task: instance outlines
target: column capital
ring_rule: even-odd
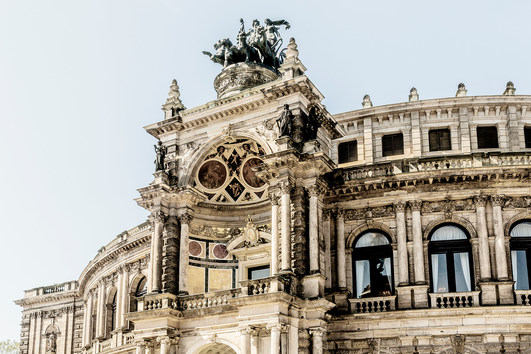
[[[476,205],[476,207],[483,207],[486,205],[487,197],[488,196],[482,195],[475,195],[473,198]]]
[[[156,210],[158,211],[154,211],[150,214],[149,219],[152,223],[164,223],[166,219],[166,217],[165,213],[161,210]]]
[[[156,341],[161,344],[171,345],[176,344],[178,344],[180,337],[178,336],[173,337],[165,336],[160,336],[156,338]]]
[[[270,199],[272,207],[273,206],[278,206],[279,204],[279,199],[278,195],[274,194],[270,194]]]
[[[323,192],[323,188],[320,186],[316,184],[306,187],[307,190],[310,197],[319,197]]]
[[[189,225],[193,217],[192,215],[188,213],[184,213],[178,217],[181,224],[184,224]]]
[[[280,183],[280,189],[282,194],[290,194],[293,187],[292,183],[289,182],[291,181],[284,181]]]
[[[413,201],[409,201],[408,203],[412,211],[420,211],[422,207],[422,203],[424,203],[420,200],[415,200]]]
[[[314,336],[318,336],[319,337],[323,336],[324,332],[322,328],[311,328],[310,327],[309,332],[312,337]]]
[[[250,327],[243,327],[245,328],[240,328],[239,331],[241,335],[250,335],[252,330]]]
[[[342,208],[337,207],[339,208],[335,209],[335,214],[337,219],[341,218],[342,219],[343,219],[345,214],[345,210]]]
[[[393,206],[396,214],[401,213],[405,213],[405,211],[406,203],[402,202],[396,202],[398,203],[394,203]]]
[[[505,199],[505,196],[503,195],[494,195],[490,196],[491,205],[496,206],[502,206]]]
[[[322,219],[324,220],[328,220],[330,219],[330,215],[331,211],[328,209],[326,209],[322,211]]]

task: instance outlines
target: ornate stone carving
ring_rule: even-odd
[[[490,195],[490,200],[493,206],[502,206],[504,202],[505,198],[505,196],[501,195],[492,195],[491,197]]]
[[[191,222],[193,218],[193,216],[191,214],[187,213],[180,215],[178,218],[181,224],[185,224],[189,225]]]
[[[253,247],[257,245],[262,242],[261,238],[259,236],[259,232],[256,226],[253,222],[251,216],[247,216],[247,223],[243,231],[244,238],[244,242],[247,247]]]
[[[415,200],[413,201],[409,201],[408,203],[412,211],[420,211],[422,207],[422,204],[423,202],[419,200]]]
[[[474,202],[477,206],[484,207],[485,207],[487,199],[487,196],[483,195],[477,195],[473,197]]]
[[[505,198],[503,205],[503,208],[527,208],[531,207],[531,197],[527,196],[525,197],[513,197]]]
[[[465,336],[463,335],[457,335],[451,337],[452,344],[454,351],[455,354],[464,354],[465,338]]]
[[[377,354],[380,353],[380,339],[367,339],[367,344],[369,349],[369,353],[373,354]]]
[[[311,197],[319,197],[322,193],[322,189],[320,186],[316,185],[312,185],[308,187],[307,186],[308,195]]]
[[[402,202],[398,202],[394,204],[394,209],[395,213],[404,213],[405,211],[406,203]]]
[[[283,183],[282,181],[280,187],[282,194],[290,194],[293,188],[289,181],[284,181]]]

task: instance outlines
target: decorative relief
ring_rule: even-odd
[[[505,198],[504,202],[503,203],[503,208],[527,208],[531,207],[531,198],[530,196],[527,196],[523,197],[513,197]]]
[[[248,215],[247,222],[247,223],[243,231],[244,236],[244,240],[245,246],[252,247],[253,247],[264,241],[259,237],[259,232],[256,226],[253,222],[251,217],[249,216]]]
[[[210,201],[223,203],[244,202],[248,202],[261,200],[265,198],[267,194],[265,181],[260,178],[254,170],[263,164],[261,157],[266,154],[261,145],[250,139],[238,139],[230,138],[220,145],[213,147],[207,156],[201,164],[196,175],[196,186],[207,196]]]
[[[395,217],[395,209],[390,205],[388,206],[370,207],[366,208],[345,210],[344,217],[345,221],[359,220],[363,220],[372,218],[385,217]]]
[[[451,337],[453,349],[455,354],[464,354],[465,352],[464,348],[465,344],[465,336],[463,335],[458,335]]]
[[[502,206],[505,199],[506,198],[502,195],[492,195],[491,197],[490,195],[490,200],[493,206]]]
[[[449,213],[457,211],[474,211],[476,207],[473,199],[469,197],[468,199],[458,200],[448,200],[428,202],[423,202],[422,207],[422,213],[426,213],[443,212]]]

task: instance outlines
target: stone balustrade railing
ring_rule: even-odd
[[[522,305],[531,306],[531,290],[515,290],[516,304],[518,305]]]
[[[371,178],[396,175],[406,173],[434,171],[471,168],[505,166],[516,166],[531,165],[531,153],[527,152],[515,152],[507,153],[491,152],[489,153],[477,153],[465,156],[461,155],[438,157],[412,159],[408,159],[365,166],[355,167],[344,169],[342,173],[345,181],[357,180]]]
[[[480,305],[479,300],[480,291],[474,291],[470,292],[466,292],[444,293],[429,293],[430,298],[431,308],[454,308],[471,307],[475,307]]]
[[[126,345],[132,344],[134,341],[134,334],[132,333],[128,333],[123,335],[123,344]]]
[[[242,290],[242,296],[248,296],[264,294],[282,291],[285,292],[290,293],[290,288],[291,280],[289,277],[285,277],[281,275],[260,279],[240,281],[240,283]]]
[[[179,308],[183,310],[188,310],[206,308],[225,305],[229,304],[231,299],[238,297],[241,293],[241,289],[232,289],[230,290],[220,291],[209,293],[194,295],[185,296],[179,298]]]
[[[138,308],[142,311],[154,310],[161,309],[177,309],[178,305],[177,296],[171,294],[166,293],[162,294],[150,294],[146,295],[138,301]]]
[[[367,298],[363,298],[349,299],[350,305],[350,312],[358,314],[363,313],[375,313],[392,311],[396,310],[396,295],[392,296],[375,297]]]

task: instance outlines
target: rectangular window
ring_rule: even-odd
[[[450,131],[449,129],[438,129],[434,130],[429,130],[429,147],[430,151],[434,151],[451,150]]]
[[[346,143],[340,143],[338,147],[338,159],[339,163],[344,163],[356,161],[358,160],[357,151],[357,141],[353,140],[355,141],[344,142]]]
[[[399,155],[404,153],[403,142],[403,136],[400,132],[400,134],[396,134],[386,135],[382,137],[382,146],[383,156]]]
[[[248,280],[260,279],[269,277],[270,275],[270,267],[269,265],[266,265],[257,267],[249,268],[248,269]]]
[[[478,149],[493,148],[499,148],[498,142],[497,129],[495,126],[489,126],[487,127],[477,127],[477,135]]]
[[[524,129],[525,143],[525,147],[527,148],[531,148],[531,127],[525,127]]]

